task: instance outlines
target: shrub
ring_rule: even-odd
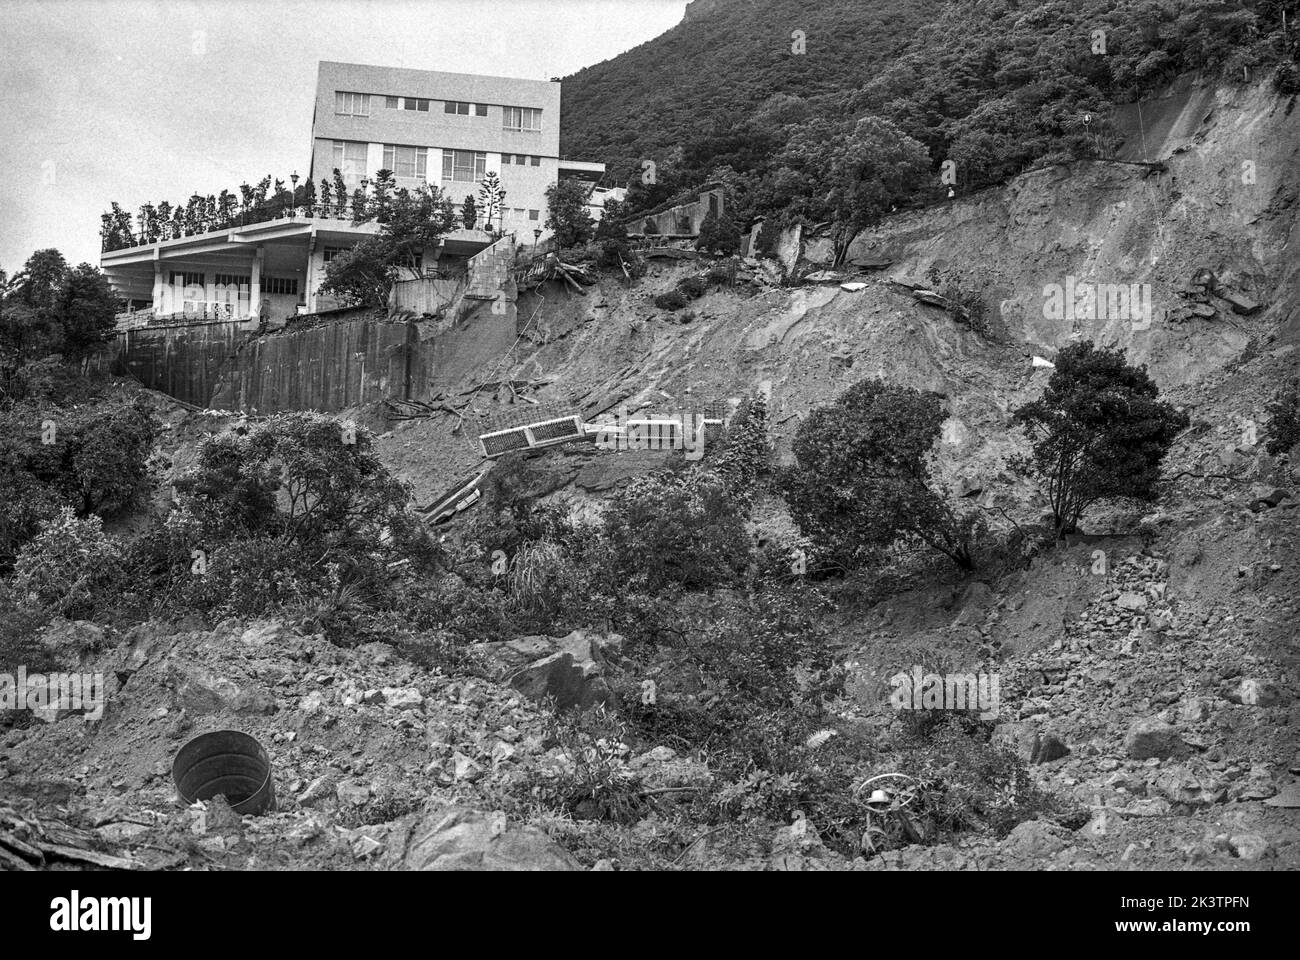
[[[595,260],[596,265],[603,269],[622,272],[625,268],[629,279],[636,280],[645,274],[645,264],[631,249],[626,240],[606,239],[601,244]]]
[[[614,575],[633,581],[653,593],[673,585],[687,589],[705,589],[733,581],[744,571],[749,561],[750,547],[741,516],[722,482],[714,475],[700,470],[687,473],[636,478],[613,498],[603,517],[603,534],[611,546]]]
[[[682,279],[677,285],[677,289],[691,299],[697,299],[703,296],[708,290],[708,285],[705,278],[694,276]]]
[[[628,823],[635,821],[645,804],[636,789],[637,781],[625,762],[629,752],[626,725],[604,706],[598,705],[585,711],[549,716],[545,742],[559,749],[559,768],[534,777],[518,788],[530,799],[548,808],[584,819],[605,819]]]
[[[103,532],[101,519],[94,515],[79,519],[71,508],[64,507],[19,551],[15,566],[15,590],[28,601],[71,619],[85,619],[101,606],[122,569],[122,553],[116,543]]]
[[[1014,463],[1021,472],[1037,475],[1045,481],[1057,538],[1075,531],[1085,510],[1100,500],[1119,497],[1148,502],[1156,497],[1160,467],[1175,437],[1189,425],[1189,417],[1158,398],[1160,392],[1143,367],[1129,365],[1121,348],[1096,348],[1090,340],[1064,348],[1055,360],[1056,367],[1041,398],[1017,409],[1013,419],[1024,426],[1033,446],[1031,455]]]
[[[672,290],[655,296],[654,303],[657,308],[672,311],[684,308],[689,302],[685,295],[679,290]]]
[[[0,412],[0,485],[7,494],[0,502],[0,568],[11,563],[19,547],[36,533],[41,524],[51,519],[61,506],[69,506],[80,516],[93,512],[110,518],[140,504],[149,488],[147,463],[159,426],[142,401],[94,400],[75,407],[20,405]],[[52,426],[52,436],[45,431]]]

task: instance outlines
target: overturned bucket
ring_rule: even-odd
[[[221,730],[200,735],[186,743],[178,752],[173,763],[172,776],[180,796],[187,804],[209,799],[219,794],[224,796],[234,812],[243,815],[257,815],[274,810],[275,800],[270,757],[258,741],[249,735],[233,730]]]

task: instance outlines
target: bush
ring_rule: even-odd
[[[688,589],[705,589],[735,581],[748,565],[751,547],[740,514],[722,482],[714,475],[701,470],[685,473],[636,478],[613,498],[603,517],[603,534],[612,549],[613,574],[653,593],[672,586]]]
[[[38,534],[19,551],[15,566],[15,590],[27,603],[40,606],[70,619],[86,619],[103,605],[115,582],[121,575],[123,555],[118,545],[103,532],[101,519],[93,514],[80,520],[71,508],[64,507]]]
[[[694,276],[682,279],[677,285],[677,289],[691,299],[697,299],[703,296],[708,290],[708,285],[705,278]]]
[[[689,302],[686,296],[680,291],[675,289],[655,296],[653,303],[657,308],[672,311],[684,308]]]
[[[156,420],[142,401],[100,400],[72,407],[21,404],[0,413],[0,485],[7,494],[0,503],[0,569],[13,561],[19,547],[36,533],[41,524],[52,519],[61,506],[70,506],[79,517],[93,512],[110,518],[142,503],[149,489],[147,462],[159,430]]]
[[[595,261],[596,265],[603,269],[622,272],[626,268],[629,279],[636,280],[645,274],[645,264],[631,249],[626,240],[608,239],[601,243]]]

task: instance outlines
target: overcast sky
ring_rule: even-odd
[[[687,0],[255,0],[0,0],[0,267],[13,274],[34,249],[57,246],[71,262],[99,262],[99,216],[113,199],[133,212],[142,202],[183,201],[193,192],[214,193],[269,174],[286,179],[295,168],[304,175],[310,159],[310,135],[317,61],[328,60],[541,79],[565,75],[610,58],[660,34],[681,20]]]

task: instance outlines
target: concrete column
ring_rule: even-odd
[[[315,255],[317,247],[317,241],[314,225],[308,241],[304,269],[304,300],[307,312],[315,313],[316,285],[316,272]]]
[[[155,257],[153,264],[154,275],[153,279],[152,300],[153,310],[157,313],[161,313],[163,309],[163,300],[165,289],[165,283],[163,267],[159,258]]]
[[[259,245],[256,249],[250,272],[250,316],[255,317],[260,316],[261,302],[261,274],[265,256],[264,248]]]

